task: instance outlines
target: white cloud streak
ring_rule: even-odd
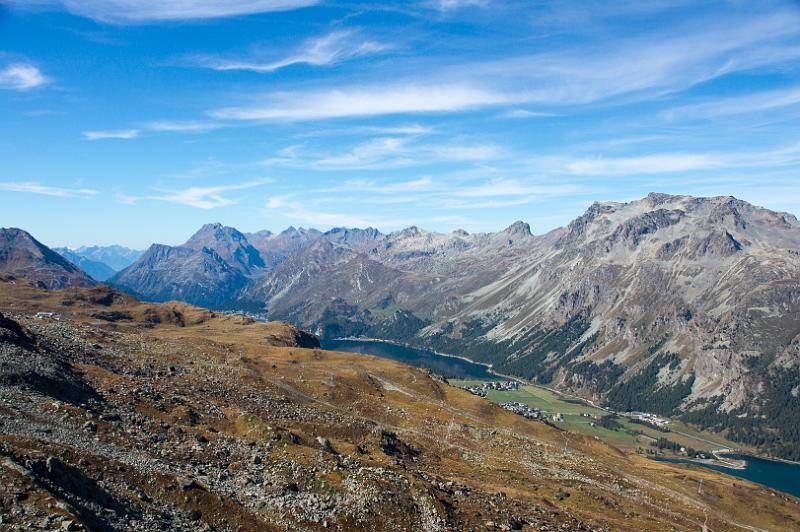
[[[269,94],[264,97],[265,102],[250,106],[223,108],[210,113],[214,118],[234,120],[299,121],[354,117],[362,117],[409,113],[432,113],[462,111],[509,102],[511,98],[504,94],[470,85],[458,84],[429,85],[421,84],[408,84],[396,86],[353,87],[345,89],[321,91]]]
[[[514,106],[499,117],[518,118],[538,116],[560,106],[582,105],[607,101],[620,103],[651,99],[682,91],[701,83],[733,73],[775,67],[800,60],[800,46],[792,44],[800,38],[800,17],[795,10],[785,10],[744,20],[734,19],[711,30],[706,27],[685,26],[662,33],[616,40],[594,47],[577,46],[563,51],[521,55],[506,59],[438,66],[435,71],[418,70],[415,74],[392,83],[362,85],[269,93],[252,98],[254,103],[212,110],[209,114],[218,119],[268,121],[302,121],[424,113],[453,113],[483,109],[494,106]],[[541,111],[531,111],[518,107],[525,104],[538,106]],[[280,64],[267,64],[268,69],[278,68]]]
[[[350,214],[322,211],[315,208],[313,209],[306,206],[306,202],[302,202],[294,200],[292,195],[271,196],[267,201],[265,205],[267,210],[273,212],[277,211],[282,217],[293,220],[299,223],[310,224],[313,226],[324,227],[342,226],[353,227],[363,227],[380,225],[370,221],[363,217],[357,216]]]
[[[771,150],[707,153],[660,153],[626,157],[569,159],[564,162],[562,169],[571,174],[597,176],[634,176],[644,174],[663,174],[736,168],[759,168],[778,167],[800,163],[800,142]]]
[[[506,152],[500,147],[492,144],[483,144],[469,143],[462,140],[458,142],[452,140],[447,143],[418,142],[415,135],[399,137],[378,137],[356,145],[350,150],[340,154],[320,156],[308,153],[302,146],[294,145],[282,150],[279,157],[264,160],[263,164],[270,166],[278,166],[308,168],[327,170],[354,169],[376,169],[395,168],[447,162],[472,162],[492,160],[502,157]]]
[[[36,66],[25,63],[13,63],[0,70],[0,88],[22,91],[27,91],[47,84],[49,80]]]
[[[308,40],[297,52],[279,60],[267,62],[261,62],[254,60],[236,60],[211,57],[197,57],[197,65],[220,71],[237,70],[244,70],[262,73],[270,73],[292,65],[305,64],[316,66],[326,66],[336,64],[349,59],[378,53],[391,49],[391,45],[365,39],[360,36],[359,32],[352,30],[333,31],[321,37]]]
[[[215,130],[225,126],[217,122],[201,121],[156,121],[146,124],[145,129],[156,132],[175,132],[200,133]]]
[[[619,176],[643,174],[668,173],[703,170],[727,167],[726,161],[718,156],[707,154],[677,153],[667,153],[628,157],[606,158],[586,158],[574,160],[566,165],[566,170],[573,174],[579,174],[599,176]]]
[[[683,119],[704,119],[750,113],[754,113],[777,110],[800,105],[800,87],[791,87],[793,88],[772,91],[768,91],[729,98],[719,99],[707,102],[677,107],[664,112],[662,116],[668,120]]]
[[[124,129],[126,130],[85,131],[83,134],[84,138],[88,140],[121,139],[132,139],[136,138],[140,135],[141,131],[137,129]]]
[[[489,0],[434,0],[427,3],[437,10],[446,12],[449,11],[453,11],[469,7],[486,7],[490,4]]]
[[[491,78],[499,86],[518,87],[505,92],[514,95],[520,103],[532,103],[540,105],[576,105],[623,97],[629,100],[646,99],[681,91],[701,83],[733,73],[796,63],[800,58],[800,13],[795,9],[782,9],[765,15],[716,21],[715,27],[686,25],[658,33],[650,32],[646,35],[614,40],[591,47],[580,46],[560,51],[515,56],[507,59],[455,65],[443,70],[447,76],[465,81]]]
[[[92,189],[75,189],[47,186],[29,182],[0,182],[0,190],[15,192],[29,193],[33,194],[58,197],[67,197],[88,198],[97,194],[97,191]]]
[[[132,23],[149,23],[163,21],[193,20],[219,18],[298,9],[316,4],[319,0],[51,0],[31,3],[40,5],[44,3],[59,6],[73,14],[94,19],[98,21],[121,24]],[[11,0],[14,5],[24,6],[30,0]]]
[[[525,109],[512,109],[499,114],[498,118],[515,119],[536,118],[547,117],[551,117],[556,115],[554,113],[546,112],[532,111]]]
[[[202,187],[194,186],[178,191],[165,191],[165,193],[160,195],[148,196],[147,199],[184,205],[206,210],[228,206],[238,203],[238,199],[234,199],[224,196],[226,192],[248,189],[264,185],[272,182],[272,179],[262,179],[252,181],[234,184]]]
[[[466,187],[453,191],[453,196],[466,197],[501,197],[506,196],[510,197],[521,196],[547,196],[569,194],[578,192],[580,189],[576,186],[571,184],[553,185],[530,184],[519,180],[499,178],[501,179],[492,179],[480,185]]]

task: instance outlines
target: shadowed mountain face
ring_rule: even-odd
[[[25,231],[14,228],[0,228],[0,271],[16,276],[25,278],[45,288],[62,288],[70,286],[78,286],[87,287],[96,284],[89,276],[63,257],[42,244]]]
[[[196,249],[185,247],[171,247],[154,243],[136,262],[113,277],[109,282],[114,285],[139,297],[153,301],[180,300],[207,307],[216,308],[223,306],[246,285],[247,279],[243,273],[223,260],[218,253],[207,247]]]

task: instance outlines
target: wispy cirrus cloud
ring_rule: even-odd
[[[280,151],[279,156],[262,161],[265,165],[335,170],[340,169],[376,169],[395,168],[447,162],[472,162],[493,160],[501,157],[506,153],[503,148],[494,144],[476,143],[462,139],[450,140],[446,142],[422,141],[418,140],[417,135],[378,137],[357,144],[343,153],[319,155],[300,145],[293,145]]]
[[[91,197],[97,194],[97,190],[82,188],[78,189],[57,187],[43,185],[31,182],[0,182],[0,190],[4,190],[14,192],[28,193],[40,195],[60,197],[85,198]]]
[[[627,157],[599,158],[585,158],[577,159],[566,164],[566,170],[573,174],[580,174],[606,176],[616,176],[661,173],[669,173],[723,168],[728,164],[724,158],[711,154],[679,153],[666,153]]]
[[[594,157],[555,159],[547,162],[551,169],[577,175],[604,176],[635,176],[645,174],[664,174],[736,168],[765,168],[786,166],[800,163],[800,142],[766,150],[715,152],[702,153],[680,152],[655,153],[623,157]]]
[[[498,115],[499,118],[514,119],[536,118],[556,116],[555,113],[538,111],[533,111],[525,109],[517,108],[519,109],[513,109],[503,112]]]
[[[342,185],[331,187],[327,187],[313,190],[314,193],[324,194],[339,193],[354,193],[352,192],[382,194],[413,193],[429,191],[439,187],[430,176],[423,176],[415,179],[389,182],[382,182],[377,180],[358,178],[346,180]]]
[[[202,187],[198,186],[189,187],[185,189],[174,191],[166,191],[162,194],[149,196],[146,199],[166,202],[189,206],[205,210],[228,206],[238,203],[238,199],[227,197],[225,194],[229,192],[253,188],[265,185],[272,182],[272,179],[267,178],[245,182],[232,184]]]
[[[126,129],[122,130],[105,130],[87,131],[83,132],[84,138],[88,140],[119,139],[132,139],[136,138],[140,135],[141,131],[137,129]]]
[[[754,113],[777,110],[782,110],[788,107],[800,106],[800,87],[793,87],[786,89],[768,91],[727,98],[716,98],[712,101],[681,106],[662,112],[661,116],[669,120],[684,119],[694,120],[699,119],[706,119],[750,113]]]
[[[297,51],[285,57],[269,61],[263,61],[256,58],[244,59],[232,59],[209,56],[196,56],[192,61],[199,66],[221,71],[236,70],[244,70],[262,73],[270,73],[292,65],[303,64],[315,66],[327,66],[336,64],[346,60],[387,51],[394,46],[364,38],[358,30],[337,30],[325,35],[307,40]]]
[[[149,132],[164,133],[203,133],[226,127],[226,125],[218,122],[206,121],[153,121],[134,128],[114,130],[96,130],[86,131],[82,133],[83,137],[88,140],[123,139],[128,140],[138,138],[144,134]]]
[[[247,15],[270,12],[292,10],[317,4],[319,0],[133,0],[8,0],[15,7],[32,7],[46,5],[63,8],[73,14],[93,19],[98,21],[118,24],[207,19]]]
[[[416,179],[399,181],[352,179],[339,186],[309,190],[312,194],[327,198],[336,198],[339,194],[367,198],[369,203],[389,207],[396,207],[402,205],[429,206],[438,210],[445,209],[495,209],[504,207],[521,206],[558,197],[576,196],[587,193],[586,185],[565,181],[554,184],[548,180],[528,178],[510,178],[504,177],[471,179],[467,181],[435,180],[428,175]]]
[[[21,91],[25,91],[40,87],[46,84],[50,81],[36,66],[28,63],[14,63],[8,65],[0,70],[0,88]]]
[[[706,24],[688,23],[661,31],[612,39],[590,47],[576,45],[555,51],[515,55],[507,58],[452,65],[441,70],[445,76],[465,81],[490,78],[494,80],[494,86],[506,86],[505,92],[520,104],[527,103],[542,106],[580,105],[614,99],[628,101],[647,100],[682,91],[702,83],[734,73],[795,64],[800,58],[800,10],[785,8],[747,18],[735,17],[720,22],[711,30]]]
[[[466,84],[402,84],[315,91],[302,91],[287,93],[268,94],[263,97],[263,101],[247,106],[224,108],[209,112],[212,117],[231,120],[300,121],[354,117],[364,117],[407,113],[412,114],[462,111],[506,103],[511,99],[507,94]]]
[[[214,118],[236,121],[305,121],[371,117],[404,114],[456,113],[500,107],[499,118],[522,118],[562,113],[561,107],[603,103],[617,104],[651,100],[686,90],[699,84],[731,74],[759,69],[774,69],[800,60],[800,12],[786,9],[744,20],[736,19],[711,29],[690,24],[653,34],[617,38],[593,47],[576,45],[562,49],[473,62],[416,63],[399,69],[406,75],[392,83],[377,83],[265,93],[241,105],[212,109],[208,114]],[[279,65],[270,63],[266,66],[272,70]],[[537,106],[535,111],[522,106]]]
[[[426,2],[426,4],[440,11],[452,11],[469,7],[486,7],[490,4],[490,0],[434,0]]]
[[[207,132],[225,127],[225,125],[218,122],[190,120],[191,121],[174,121],[162,120],[147,123],[143,128],[149,131],[162,132],[197,133]]]
[[[540,196],[546,196],[566,194],[574,194],[582,189],[574,184],[547,184],[526,182],[518,179],[498,178],[494,178],[477,185],[467,186],[459,189],[452,192],[452,195],[458,197],[499,197],[506,196],[510,197],[521,196],[527,197]]]
[[[273,217],[276,214],[303,224],[308,224],[325,228],[336,226],[358,227],[377,226],[380,222],[350,213],[332,212],[309,207],[306,202],[302,202],[294,198],[292,194],[271,196],[264,205]]]

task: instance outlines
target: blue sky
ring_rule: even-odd
[[[393,3],[295,0],[5,0],[0,19],[0,225],[23,227],[49,245],[181,243],[204,222],[219,221],[243,230],[372,225],[386,232],[413,224],[435,230],[491,231],[522,218],[539,234],[570,221],[595,200],[631,200],[653,191],[698,195],[733,195],[773,209],[800,214],[800,3],[793,1],[561,1],[425,0]]]

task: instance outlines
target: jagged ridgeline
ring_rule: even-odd
[[[630,203],[598,202],[567,226],[537,236],[521,221],[497,233],[434,233],[412,227],[386,235],[374,229],[335,229],[328,232],[290,228],[282,233],[245,234],[218,224],[205,226],[182,247],[153,246],[139,260],[109,280],[116,287],[150,300],[177,299],[215,308],[245,309],[292,322],[328,337],[357,335],[396,340],[489,363],[498,370],[606,402],[617,409],[635,409],[682,417],[701,426],[727,431],[732,438],[788,458],[800,458],[800,224],[793,215],[760,208],[731,197],[702,198],[654,194]]]

